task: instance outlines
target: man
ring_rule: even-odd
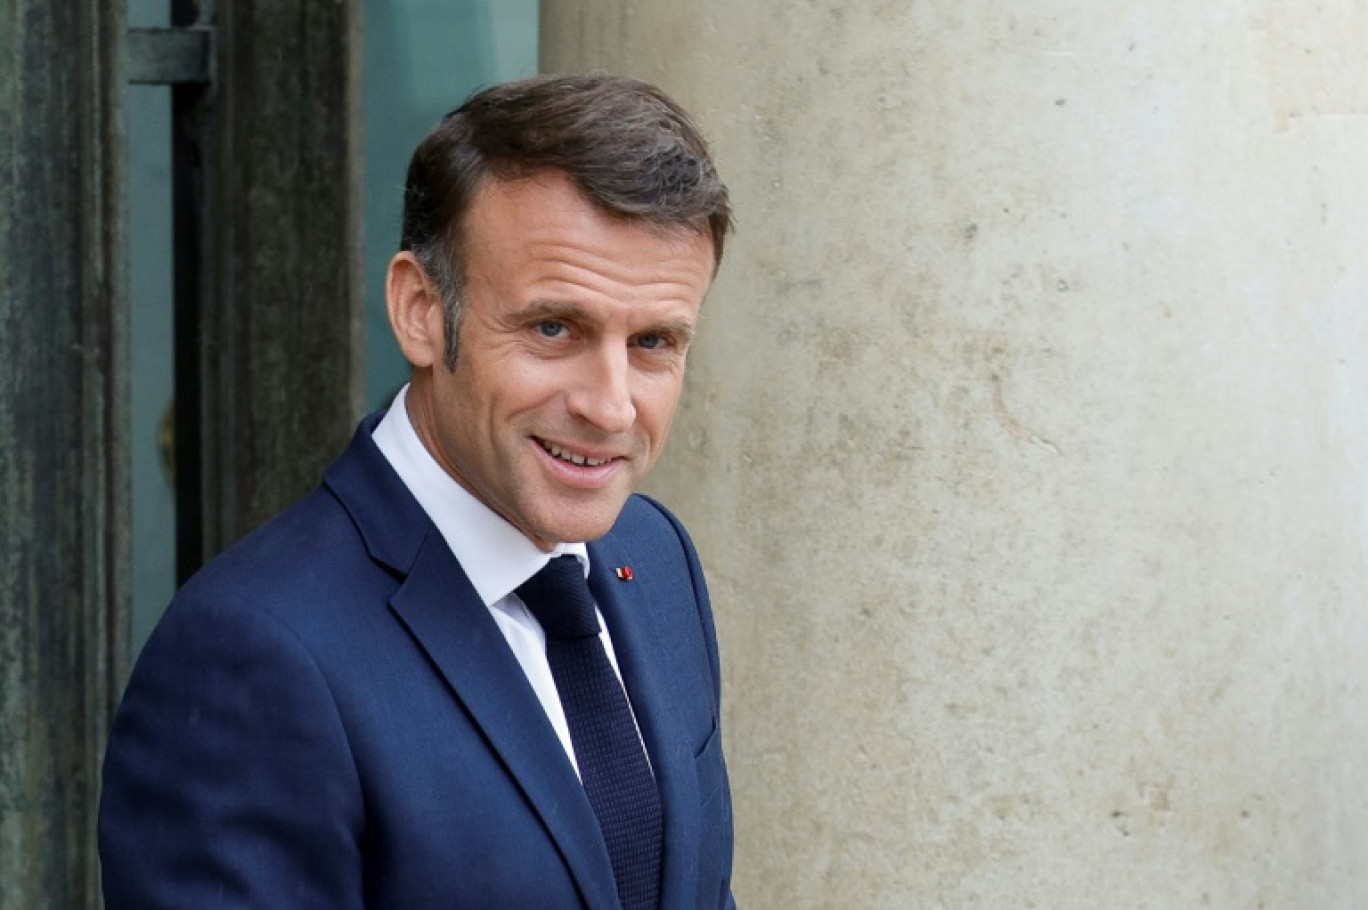
[[[315,492],[213,561],[179,593],[140,657],[115,722],[105,766],[99,840],[109,910],[165,908],[713,908],[730,906],[731,801],[720,747],[718,659],[709,602],[694,548],[673,516],[633,490],[659,457],[681,389],[686,354],[731,221],[726,192],[688,116],[655,88],[627,80],[597,76],[534,79],[484,90],[447,118],[417,149],[407,179],[402,245],[386,280],[390,322],[414,375],[386,414],[369,417]]]

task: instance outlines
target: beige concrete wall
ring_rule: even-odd
[[[724,645],[726,733],[738,814],[737,896],[748,908],[1343,908],[1368,906],[1368,178],[1368,8],[1354,0],[1144,0],[1115,4],[965,0],[847,3],[794,0],[543,0],[543,68],[613,70],[659,82],[700,116],[734,192],[741,228],[708,306],[684,406],[653,486],[688,521],[709,571]]]

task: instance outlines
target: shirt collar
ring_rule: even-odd
[[[541,551],[529,538],[465,489],[440,466],[416,433],[406,407],[407,384],[397,394],[388,411],[371,435],[375,443],[437,528],[487,608],[513,592],[557,555],[576,555],[587,577],[590,564],[585,543],[558,543],[550,553]]]

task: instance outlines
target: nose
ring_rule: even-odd
[[[630,430],[635,421],[636,409],[632,392],[632,376],[628,350],[614,346],[602,346],[585,352],[573,383],[567,390],[567,403],[571,414],[584,420],[603,433],[621,433]]]

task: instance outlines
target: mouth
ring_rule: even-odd
[[[559,460],[581,467],[598,467],[612,461],[612,457],[595,458],[575,452],[553,443],[537,438],[537,442],[546,453]]]

